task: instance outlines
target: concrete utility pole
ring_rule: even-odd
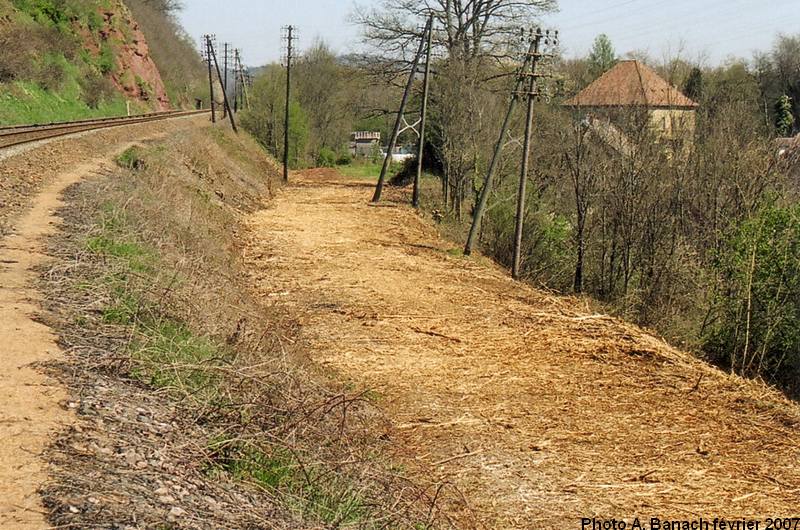
[[[431,58],[432,52],[433,16],[431,14],[428,22],[427,43],[427,50],[423,88],[419,137],[417,168],[415,176],[412,200],[412,204],[414,208],[419,208],[420,202],[420,185],[423,168],[423,160],[425,141],[425,136],[427,117],[427,111],[429,95]]]
[[[482,219],[492,189],[495,172],[501,155],[505,140],[515,108],[519,98],[519,93],[522,88],[526,78],[524,74],[528,70],[535,48],[535,42],[532,41],[524,58],[523,65],[518,71],[516,84],[512,92],[510,102],[488,170],[474,215],[473,221],[464,252],[468,257],[472,251],[479,232]]]
[[[387,173],[393,157],[393,152],[399,135],[403,120],[405,110],[424,48],[428,33],[432,31],[433,18],[431,16],[420,39],[420,43],[412,65],[411,72],[402,98],[395,125],[387,147],[387,152],[373,198],[372,202],[376,203],[380,201]]]
[[[212,69],[212,35],[208,34],[204,36],[206,61],[208,66],[209,92],[210,96],[210,103],[212,118],[212,123],[216,123],[216,116],[214,91]]]
[[[527,85],[527,108],[526,121],[518,195],[516,216],[515,237],[513,250],[512,277],[518,280],[521,270],[521,251],[524,225],[525,207],[529,166],[531,137],[533,125],[534,102],[536,95],[536,70],[539,59],[540,45],[543,36],[541,30],[537,30],[533,40],[534,47],[529,78]]]
[[[287,28],[287,44],[286,67],[287,72],[286,79],[286,99],[285,106],[284,139],[284,156],[283,160],[284,172],[283,176],[284,182],[288,182],[289,178],[289,148],[290,114],[291,82],[291,72],[294,49],[293,44],[295,39],[294,32],[296,28],[290,24]]]
[[[230,118],[231,125],[234,132],[238,133],[238,129],[236,125],[234,116],[230,113],[230,107],[226,89],[223,85],[222,93],[223,92],[224,107],[228,117]],[[222,84],[223,79],[217,58],[216,52],[212,44],[209,39],[209,44],[217,75],[217,77]]]

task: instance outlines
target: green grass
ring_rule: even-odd
[[[156,388],[167,388],[180,389],[193,395],[213,399],[217,397],[219,377],[213,368],[224,362],[226,355],[222,348],[209,338],[195,335],[185,324],[172,319],[165,318],[158,322],[144,323],[142,336],[131,345],[132,358],[140,363],[133,375],[144,382]]]
[[[347,177],[361,179],[375,179],[377,180],[380,175],[383,163],[356,162],[352,164],[339,166],[335,167],[341,174]],[[400,168],[400,164],[393,164],[390,168],[389,175],[395,174]]]
[[[56,31],[57,42],[33,57],[29,71],[17,73],[22,76],[11,82],[0,84],[0,125],[9,125],[66,121],[98,117],[123,116],[127,114],[127,104],[123,93],[106,94],[97,106],[90,106],[85,99],[95,99],[85,94],[86,76],[101,75],[108,76],[115,72],[117,52],[123,43],[118,39],[106,39],[100,33],[104,22],[98,10],[111,8],[111,4],[106,0],[1,0],[0,14],[4,14],[8,25],[35,33],[37,28],[50,28]],[[80,45],[73,50],[72,40],[82,41],[88,36],[78,31],[77,27],[87,32],[100,50],[95,55]],[[44,66],[50,65],[60,75],[34,74],[35,65]],[[142,112],[148,110],[148,104],[133,100],[133,112]],[[130,29],[116,16],[114,26],[124,30]]]
[[[100,103],[97,108],[91,108],[80,98],[80,88],[72,87],[74,80],[67,79],[63,90],[56,92],[49,91],[32,82],[16,82],[9,85],[0,85],[0,125],[47,123],[58,121],[67,121],[97,117],[123,116],[127,114],[126,102],[121,95]]]
[[[343,481],[323,477],[324,473],[312,466],[303,466],[289,451],[279,448],[275,449],[269,454],[259,449],[242,443],[222,438],[211,443],[209,447],[214,462],[206,469],[206,473],[212,476],[224,473],[237,480],[254,482],[265,489],[288,500],[289,507],[302,516],[311,517],[327,524],[350,525],[362,524],[369,519],[370,510],[365,500],[361,494]]]
[[[145,168],[145,162],[142,153],[141,148],[134,146],[127,149],[122,153],[116,157],[115,162],[121,167],[131,170],[139,170]]]
[[[113,271],[98,279],[93,287],[106,293],[107,302],[100,312],[104,323],[123,326],[136,326],[138,332],[129,345],[129,354],[138,364],[132,375],[143,382],[157,388],[171,388],[216,400],[218,378],[213,368],[225,361],[226,353],[222,347],[207,337],[195,335],[185,324],[162,314],[160,308],[146,301],[142,290],[150,281],[141,282],[142,278],[152,278],[159,264],[157,254],[136,241],[128,227],[126,215],[109,203],[102,207],[96,223],[100,233],[87,239],[86,248],[92,253],[114,262]],[[131,160],[132,156],[123,154],[123,160]]]

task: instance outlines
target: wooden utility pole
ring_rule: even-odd
[[[534,114],[534,103],[536,96],[536,70],[539,59],[541,39],[544,37],[540,29],[533,38],[534,47],[528,83],[524,83],[527,87],[527,108],[526,121],[518,195],[512,269],[512,275],[513,279],[519,279],[521,271],[521,252],[524,226],[525,206],[529,168],[530,148]]]
[[[295,27],[291,25],[287,27],[287,44],[286,67],[287,74],[286,77],[286,94],[285,109],[284,132],[284,146],[283,169],[283,178],[284,182],[288,182],[289,178],[289,160],[290,116],[291,88],[291,77],[292,63],[294,50],[293,43],[295,39],[294,35]]]
[[[216,123],[216,118],[215,101],[212,68],[212,55],[211,51],[212,47],[211,43],[212,39],[212,35],[204,35],[206,60],[208,67],[209,90],[210,98],[210,103],[212,119],[212,123]]]
[[[534,103],[541,95],[538,86],[538,79],[549,76],[538,71],[539,62],[545,57],[552,57],[551,54],[542,53],[542,44],[555,44],[558,40],[558,32],[544,32],[539,28],[530,34],[530,46],[518,75],[516,84],[501,131],[476,208],[471,228],[464,251],[465,255],[471,254],[479,233],[482,220],[492,188],[493,178],[502,150],[504,141],[517,100],[524,95],[527,99],[526,121],[517,202],[513,251],[512,274],[516,280],[521,276],[522,264],[521,254],[523,238],[528,176],[529,172],[531,141],[534,122]]]
[[[414,208],[419,208],[420,202],[420,185],[423,168],[423,159],[425,143],[425,136],[427,117],[427,111],[429,95],[430,76],[430,72],[432,49],[432,33],[433,15],[431,15],[428,22],[427,43],[427,50],[423,88],[419,137],[417,164],[417,169],[414,181],[412,204]]]
[[[233,96],[234,102],[233,109],[236,114],[239,110],[239,100],[240,88],[239,83],[240,75],[240,65],[239,58],[240,50],[235,48],[234,53],[234,64],[233,69],[234,83],[233,90],[234,98]]]
[[[433,19],[431,16],[420,39],[420,44],[412,64],[411,72],[402,98],[395,125],[387,147],[387,152],[373,198],[371,202],[379,202],[381,198],[382,192],[385,182],[386,176],[392,160],[393,154],[400,131],[406,107],[426,41],[427,34],[432,30]]]
[[[227,95],[227,91],[223,85],[222,92],[223,92],[224,108],[227,114],[230,119],[231,125],[234,132],[238,133],[238,129],[236,125],[234,116],[231,114],[230,109],[229,101]],[[209,44],[217,75],[217,77],[222,84],[224,78],[222,77],[216,53],[212,44],[209,39]]]
[[[224,45],[224,51],[223,64],[224,62],[223,71],[223,78],[221,81],[223,88],[223,92],[227,93],[229,88],[228,83],[228,74],[229,52],[229,43],[225,41]],[[227,104],[223,112],[223,118],[227,115]]]

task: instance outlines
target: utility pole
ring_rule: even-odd
[[[527,178],[529,171],[529,157],[533,124],[534,101],[541,95],[538,90],[537,79],[550,76],[538,73],[538,64],[542,58],[553,56],[541,52],[542,43],[557,44],[558,32],[548,31],[544,33],[539,29],[530,34],[530,44],[522,65],[518,73],[517,80],[493,155],[475,211],[471,228],[464,251],[465,255],[470,255],[478,238],[482,220],[493,186],[493,180],[501,155],[506,134],[509,128],[516,104],[521,96],[526,96],[528,103],[526,115],[526,125],[522,164],[519,186],[515,228],[514,251],[512,274],[515,279],[519,277],[521,270],[521,249],[524,224],[525,201],[527,190]]]
[[[518,197],[516,215],[515,237],[513,251],[512,274],[513,279],[519,279],[521,270],[521,253],[524,225],[525,207],[529,166],[531,137],[533,125],[534,104],[536,87],[536,70],[539,59],[540,45],[542,34],[538,29],[534,39],[534,51],[531,60],[530,76],[527,83],[527,109],[521,168],[518,192]]]
[[[225,42],[223,45],[224,49],[224,53],[223,62],[224,63],[223,70],[223,78],[221,81],[223,88],[223,92],[227,93],[229,88],[228,83],[228,72],[229,50],[229,43]],[[227,105],[226,105],[223,112],[223,118],[227,115]]]
[[[493,185],[494,176],[502,151],[506,134],[509,128],[514,111],[519,98],[519,92],[523,86],[525,78],[523,75],[528,68],[535,44],[531,43],[530,48],[518,73],[517,77],[517,81],[512,93],[509,105],[489,167],[474,215],[472,224],[464,251],[467,256],[471,255],[476,240],[479,232],[482,219]]]
[[[393,157],[393,152],[400,132],[405,110],[424,48],[428,33],[432,31],[433,18],[431,17],[428,21],[424,31],[420,39],[420,44],[412,64],[411,72],[402,98],[395,125],[387,147],[387,152],[373,198],[372,202],[376,203],[380,201],[388,170]]]
[[[240,51],[238,48],[234,50],[234,65],[233,70],[234,80],[233,95],[234,103],[233,108],[235,114],[239,111],[239,80],[240,68],[239,55]]]
[[[429,95],[431,58],[432,52],[432,34],[433,16],[431,14],[428,22],[427,43],[427,51],[424,78],[419,137],[419,141],[417,163],[417,169],[414,181],[412,204],[414,208],[419,208],[420,202],[420,185],[423,168],[423,160],[425,141],[425,136],[427,117],[427,111]]]
[[[216,123],[215,99],[214,92],[212,69],[212,35],[208,34],[204,35],[205,49],[205,56],[208,67],[209,90],[210,98],[210,103],[212,118],[212,123]]]
[[[242,77],[242,86],[243,104],[244,108],[249,109],[250,107],[249,93],[249,89],[251,84],[251,80],[250,73],[245,71],[243,66]]]
[[[287,72],[286,79],[286,93],[285,110],[284,133],[284,151],[283,164],[284,168],[283,178],[284,182],[288,182],[289,178],[289,153],[290,109],[291,87],[291,73],[294,48],[293,44],[295,39],[294,32],[296,28],[290,24],[287,28],[287,44],[286,67]]]
[[[230,107],[226,89],[223,85],[222,93],[223,91],[224,108],[226,112],[230,119],[231,125],[234,132],[238,133],[238,129],[236,125],[234,116],[230,113]],[[217,77],[222,84],[223,79],[217,58],[216,52],[212,44],[209,39],[209,44],[217,75]]]

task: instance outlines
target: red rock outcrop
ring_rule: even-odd
[[[169,110],[171,106],[161,75],[151,56],[147,41],[138,24],[126,6],[119,0],[113,0],[110,8],[99,9],[103,22],[102,26],[94,36],[87,29],[82,32],[88,38],[84,45],[93,53],[100,54],[103,46],[109,46],[114,51],[115,65],[109,76],[116,88],[125,94],[128,99],[143,101],[155,110]]]

